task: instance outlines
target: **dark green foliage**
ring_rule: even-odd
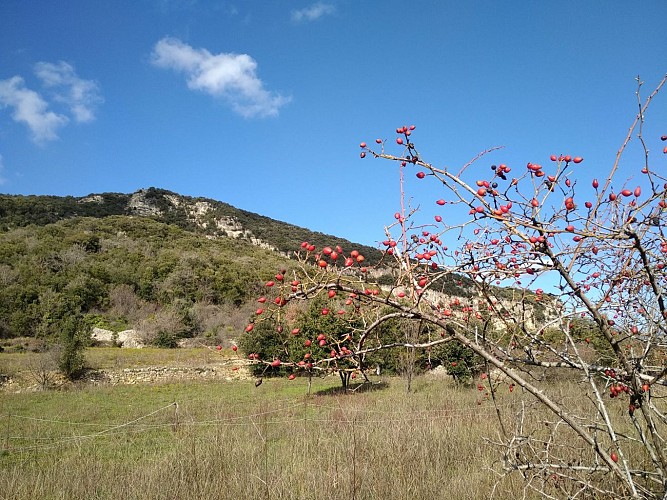
[[[383,373],[388,374],[395,374],[420,373],[434,365],[430,351],[421,349],[405,348],[380,349],[366,357],[366,365],[372,368],[378,365]],[[393,318],[380,324],[368,341],[366,347],[373,347],[400,342],[410,343],[426,342],[435,335],[429,325],[424,324],[420,325],[412,321],[398,318]]]
[[[170,332],[180,337],[194,334],[194,327],[189,319],[189,310],[196,303],[237,306],[248,301],[257,291],[257,284],[274,274],[277,267],[289,267],[284,258],[239,240],[225,239],[213,240],[146,218],[115,216],[102,219],[74,218],[43,226],[31,226],[0,233],[0,334],[5,337],[30,336],[56,336],[54,321],[61,317],[64,310],[107,317],[110,322],[128,323],[129,318],[108,316],[111,290],[123,284],[140,299],[149,310],[172,309],[189,331]]]
[[[160,330],[155,338],[154,338],[152,343],[157,347],[166,348],[176,348],[178,345],[178,339],[177,335],[172,332],[164,330]]]
[[[238,344],[240,351],[247,355],[256,354],[263,360],[268,360],[279,359],[285,355],[285,343],[287,339],[287,332],[278,333],[274,325],[268,322],[261,322],[256,324],[251,332],[243,333]],[[284,369],[268,368],[263,364],[251,365],[251,371],[255,376],[266,375],[284,375]]]
[[[58,363],[59,369],[67,378],[74,379],[80,376],[84,369],[85,365],[84,350],[87,345],[87,341],[89,337],[89,333],[80,315],[72,315],[61,319],[56,325],[59,330],[60,343],[61,349]]]
[[[448,373],[459,383],[467,383],[474,377],[481,372],[483,365],[483,360],[470,349],[459,342],[454,341],[439,346],[432,352],[432,357],[445,367]]]

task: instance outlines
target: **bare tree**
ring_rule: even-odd
[[[645,112],[665,82],[664,78],[644,101],[640,96],[641,83],[638,78],[638,112],[610,168],[593,180],[583,180],[584,159],[562,153],[519,167],[500,163],[482,168],[493,147],[459,168],[440,167],[426,160],[414,143],[414,126],[397,127],[394,140],[377,139],[374,147],[361,142],[361,156],[382,159],[397,165],[403,200],[393,222],[385,228],[384,259],[377,267],[393,270],[395,279],[390,286],[376,284],[362,254],[340,248],[316,248],[305,241],[299,254],[300,274],[288,278],[280,274],[267,284],[266,305],[245,331],[251,335],[255,320],[277,323],[277,336],[283,339],[280,358],[257,361],[282,369],[337,370],[341,363],[353,363],[362,374],[370,355],[386,349],[429,349],[455,341],[481,358],[487,366],[481,380],[496,403],[500,437],[492,440],[502,453],[498,475],[522,474],[527,488],[549,497],[612,497],[661,498],[667,494],[667,410],[665,406],[667,318],[667,181],[664,162],[649,155],[654,140],[643,137]],[[346,318],[347,327],[322,350],[311,349],[306,364],[284,313],[286,303],[324,296],[331,302],[321,312]],[[443,197],[413,208],[403,190],[405,174],[439,184]],[[426,334],[400,339],[383,337],[383,325],[398,318],[427,326]],[[526,396],[504,408],[497,401],[499,387],[518,388]],[[641,161],[622,164],[623,153],[631,139],[640,144]]]

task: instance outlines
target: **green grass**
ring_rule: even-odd
[[[306,380],[267,380],[257,389],[252,382],[173,384],[87,388],[76,390],[1,395],[0,403],[0,498],[319,498],[488,498],[495,478],[489,470],[498,452],[485,444],[482,436],[496,433],[494,411],[486,401],[479,405],[476,390],[454,388],[448,382],[417,380],[413,394],[406,394],[402,380],[394,379],[382,390],[344,395],[331,390],[339,384],[336,376],[314,381],[313,388],[318,394],[306,397]],[[505,481],[500,488],[515,488],[511,481]],[[510,403],[516,394],[503,396]]]

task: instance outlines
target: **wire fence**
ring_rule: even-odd
[[[275,408],[217,418],[198,420],[187,418],[180,412],[179,402],[173,402],[126,421],[118,422],[85,422],[8,413],[0,415],[0,445],[5,453],[20,453],[47,449],[127,433],[133,434],[173,427],[236,426],[254,426],[259,419],[264,425],[281,426],[308,423],[327,425],[341,422],[340,415],[332,416],[331,412],[344,412],[343,420],[354,420],[355,426],[386,426],[404,423],[436,422],[443,420],[461,420],[489,415],[497,410],[494,404],[481,404],[467,408],[440,408],[416,410],[409,412],[388,412],[386,408],[378,409],[363,407],[345,407],[304,399],[298,401],[286,400],[274,402]],[[30,435],[11,435],[9,430],[15,427],[17,421],[30,422],[32,426],[29,431]],[[511,408],[513,402],[497,405],[501,410]],[[146,421],[160,415],[168,421]],[[62,426],[63,432],[54,431],[52,426]],[[52,435],[45,437],[46,432]]]

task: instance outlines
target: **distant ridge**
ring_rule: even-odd
[[[118,215],[147,217],[163,223],[172,224],[182,229],[212,238],[226,237],[246,240],[254,245],[290,256],[300,249],[301,241],[307,241],[318,247],[339,245],[347,251],[357,249],[365,255],[369,264],[375,264],[383,255],[378,249],[365,245],[357,244],[345,239],[300,227],[251,212],[239,209],[227,203],[206,198],[185,196],[163,189],[151,187],[130,194],[116,193],[94,193],[83,197],[38,195],[0,195],[0,232],[32,225],[43,226],[74,217],[86,217],[101,218]]]

